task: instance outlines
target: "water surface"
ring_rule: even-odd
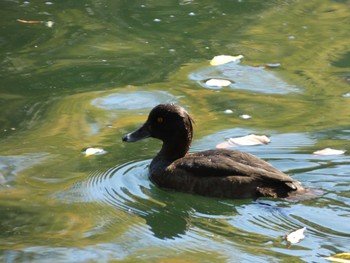
[[[0,116],[0,259],[5,262],[119,262],[328,262],[323,258],[342,252],[349,252],[350,224],[350,160],[349,156],[350,120],[349,4],[345,1],[170,1],[100,1],[59,2],[3,1],[1,5],[0,52],[1,59]],[[185,107],[195,120],[195,133],[192,152],[213,148],[226,139],[255,133],[268,135],[272,143],[261,146],[240,146],[240,150],[252,153],[268,161],[307,186],[322,189],[322,197],[300,202],[289,202],[282,200],[228,200],[189,195],[158,188],[148,180],[148,165],[161,146],[160,142],[150,139],[131,144],[121,143],[121,137],[143,123],[152,107],[160,103],[176,103]],[[211,57],[222,55],[244,55],[240,63],[232,63],[214,67],[209,64]],[[289,246],[283,239],[284,234],[306,226],[306,237],[300,243]],[[314,156],[313,152],[327,147],[348,150],[342,156]],[[233,82],[229,87],[211,88],[204,84],[209,78],[223,78]],[[82,151],[89,147],[101,147],[107,154],[86,157]],[[251,115],[251,119],[241,119],[242,114]]]

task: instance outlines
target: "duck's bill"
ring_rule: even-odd
[[[130,133],[123,136],[122,140],[126,142],[135,142],[145,138],[147,138],[151,136],[148,130],[144,124],[143,126],[136,130]]]

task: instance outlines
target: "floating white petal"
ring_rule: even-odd
[[[287,241],[293,244],[300,242],[301,239],[305,238],[304,233],[306,229],[306,227],[304,227],[302,228],[290,233],[291,234],[286,235],[285,237]]]
[[[54,22],[52,21],[49,21],[45,22],[45,25],[50,28],[52,28],[54,26]]]
[[[245,119],[251,119],[252,117],[252,116],[245,114],[243,114],[239,116],[240,118]]]
[[[229,86],[232,82],[228,80],[222,79],[210,79],[205,82],[205,84],[209,86],[216,87],[222,87]]]
[[[314,155],[340,155],[345,153],[347,151],[343,150],[339,150],[328,148],[323,149],[318,151],[313,152]]]
[[[233,138],[228,139],[228,141],[216,145],[216,148],[227,148],[239,146],[250,146],[257,145],[266,144],[270,143],[270,139],[267,136],[263,135],[258,135],[253,134],[245,136],[241,137]]]
[[[210,61],[210,65],[216,66],[219,65],[225,64],[231,62],[238,62],[244,57],[241,55],[234,56],[224,55],[218,55],[220,56],[216,56]]]
[[[276,68],[281,66],[281,64],[279,63],[267,63],[265,66],[269,68]]]
[[[98,155],[107,153],[106,152],[106,151],[100,148],[88,148],[82,153],[85,153],[85,156]]]

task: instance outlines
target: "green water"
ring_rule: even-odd
[[[7,262],[295,262],[329,262],[323,258],[342,252],[349,252],[350,219],[350,123],[350,7],[348,1],[227,1],[188,0],[170,1],[1,1],[0,62],[0,261]],[[272,143],[262,146],[243,146],[238,149],[256,154],[310,187],[321,188],[325,193],[319,198],[302,202],[286,202],[282,200],[223,200],[183,194],[157,188],[147,178],[148,163],[160,148],[160,142],[150,139],[131,144],[121,143],[121,136],[142,124],[153,105],[166,102],[178,103],[189,111],[196,122],[192,152],[209,149],[231,137],[243,136],[251,133],[268,135]],[[244,55],[240,62],[211,67],[209,62],[215,55]],[[299,243],[289,246],[283,239],[284,234],[306,226],[305,238]],[[229,87],[215,88],[205,85],[209,78],[224,78],[233,82]],[[341,155],[316,156],[311,153],[327,147],[348,151]],[[106,150],[106,154],[87,157],[81,152],[88,147],[98,147]],[[270,63],[280,63],[279,67],[265,67]],[[252,119],[241,119],[242,114],[250,115]]]

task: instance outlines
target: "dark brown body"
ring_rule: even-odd
[[[160,156],[156,156],[153,160],[150,166],[150,177],[153,182],[161,187],[183,192],[215,197],[226,198],[257,198],[263,196],[285,198],[294,196],[306,192],[300,183],[272,166],[268,163],[250,154],[238,151],[220,150],[211,150],[193,154],[188,154],[184,157],[171,162],[165,160]]]
[[[270,197],[289,198],[304,199],[304,195],[310,192],[297,181],[275,168],[270,164],[249,153],[221,149],[215,150],[211,150],[190,154],[188,152],[193,137],[192,119],[182,107],[171,104],[160,104],[153,109],[144,125],[135,131],[124,136],[122,141],[132,142],[149,137],[157,138],[163,141],[163,145],[160,151],[152,161],[150,167],[150,179],[158,186],[179,191],[213,197],[232,198],[249,198]]]

